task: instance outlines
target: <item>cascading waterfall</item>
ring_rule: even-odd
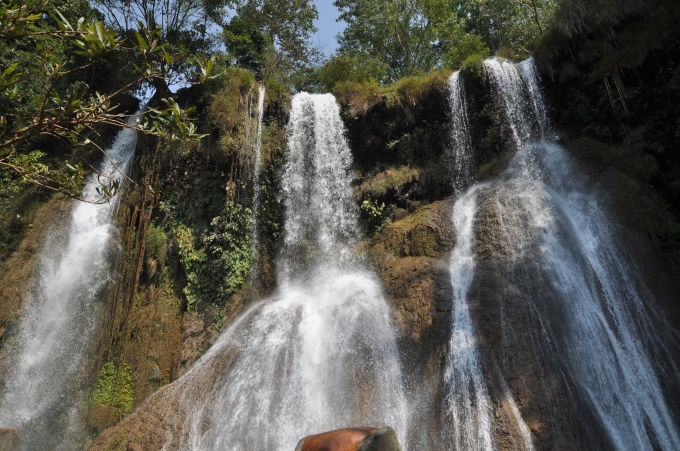
[[[608,449],[625,450],[655,449],[680,450],[680,438],[675,415],[667,401],[666,388],[678,383],[678,372],[669,347],[677,346],[676,335],[657,311],[652,293],[617,245],[615,224],[610,221],[594,194],[586,191],[587,184],[563,149],[553,141],[533,62],[529,60],[517,65],[492,59],[485,62],[485,67],[506,117],[517,152],[505,172],[493,181],[475,186],[460,198],[454,208],[454,221],[458,234],[458,242],[451,261],[455,292],[454,326],[448,372],[451,403],[470,420],[462,423],[478,430],[471,432],[476,441],[463,441],[461,449],[489,449],[487,438],[489,434],[484,418],[490,418],[484,393],[502,391],[502,387],[479,388],[476,357],[471,350],[480,333],[471,334],[467,320],[468,288],[477,265],[472,257],[482,251],[486,264],[493,262],[504,279],[513,283],[505,296],[505,309],[520,310],[534,318],[543,352],[559,362],[561,373],[575,389],[581,408],[586,409],[600,424],[587,426],[605,434]],[[498,228],[491,236],[495,243],[479,242],[471,230],[490,218]],[[512,344],[513,325],[502,323],[503,340]]]
[[[477,186],[459,199],[454,206],[454,225],[457,235],[457,243],[451,258],[451,274],[454,299],[452,329],[450,343],[450,350],[447,360],[445,379],[448,387],[447,400],[453,421],[453,435],[456,450],[485,450],[489,451],[494,449],[492,438],[494,424],[493,420],[492,403],[485,383],[479,354],[477,350],[476,336],[467,303],[467,297],[474,270],[473,240],[472,238]]]
[[[475,168],[474,155],[471,142],[470,127],[466,102],[464,84],[460,76],[460,72],[456,72],[449,78],[449,100],[451,112],[452,153],[451,158],[454,193],[459,195],[472,185],[475,175]]]
[[[264,111],[265,89],[264,83],[259,84],[256,138],[253,148],[254,158],[253,183],[253,217],[251,245],[253,255],[257,256],[259,248],[258,219],[258,213],[260,202],[260,185],[261,159],[261,152],[262,130]],[[251,273],[251,278],[256,278],[257,274],[256,265]]]
[[[351,196],[350,152],[344,137],[344,129],[334,96],[301,93],[293,98],[289,128],[287,162],[282,183],[285,207],[285,244],[280,263],[278,294],[254,306],[224,332],[214,346],[184,376],[167,388],[178,397],[184,420],[182,438],[171,437],[181,442],[181,449],[208,450],[292,450],[302,436],[327,430],[360,425],[393,426],[403,442],[406,435],[407,412],[395,336],[386,303],[375,275],[361,269],[361,264],[351,258],[352,246],[356,243],[358,210]]]
[[[97,341],[97,335],[100,325],[99,297],[111,279],[111,254],[120,251],[117,242],[118,229],[112,224],[121,194],[106,203],[96,204],[75,201],[67,230],[53,230],[42,247],[35,283],[29,289],[21,316],[16,346],[9,357],[11,372],[3,376],[4,386],[0,400],[0,426],[20,429],[23,450],[74,450],[84,447],[83,407],[87,375],[91,371],[89,358]],[[131,128],[120,131],[107,153],[110,159],[105,159],[100,168],[101,174],[114,178],[127,173],[134,154],[137,132]],[[101,201],[101,196],[97,192],[99,184],[96,174],[88,176],[83,198],[90,201]]]
[[[477,346],[477,336],[468,305],[468,293],[473,279],[475,266],[474,247],[474,223],[478,192],[484,188],[484,184],[474,186],[459,197],[453,208],[453,220],[457,241],[451,257],[450,266],[453,296],[452,326],[449,350],[445,370],[444,379],[447,386],[446,402],[452,422],[450,431],[445,429],[442,434],[445,441],[452,437],[456,450],[481,450],[490,451],[497,448],[493,438],[495,431],[493,407],[494,401],[488,389],[483,367]],[[465,94],[459,71],[451,76],[449,83],[449,98],[451,110],[454,151],[453,167],[454,177],[454,193],[459,194],[474,183],[474,159]],[[505,403],[514,415],[524,443],[524,450],[534,450],[529,430],[522,418],[509,390],[504,386],[502,391]]]

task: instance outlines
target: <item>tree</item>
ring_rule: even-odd
[[[313,23],[318,17],[318,11],[311,0],[232,0],[231,4],[236,10],[239,17],[244,21],[251,23],[263,32],[271,45],[270,54],[268,58],[270,62],[269,70],[276,68],[287,78],[295,78],[295,73],[308,70],[319,58],[320,52],[311,42],[311,36],[317,30]]]
[[[162,40],[178,45],[182,44],[195,49],[208,45],[208,27],[213,24],[221,24],[222,17],[227,0],[96,0],[96,4],[106,16],[107,21],[120,33],[127,34],[138,29],[138,23],[142,22],[150,28],[160,28]]]
[[[0,168],[10,171],[28,182],[77,197],[83,187],[86,168],[97,171],[84,155],[93,150],[106,154],[96,141],[101,126],[134,127],[140,131],[164,136],[174,139],[196,139],[200,137],[189,117],[190,111],[183,110],[171,99],[164,99],[164,107],[151,109],[146,119],[135,125],[129,125],[123,112],[117,110],[114,100],[120,93],[129,92],[145,80],[164,79],[172,75],[156,63],[156,55],[160,55],[168,64],[178,61],[180,56],[169,52],[160,41],[160,29],[143,28],[134,35],[136,41],[123,40],[100,20],[81,18],[69,21],[61,12],[52,8],[48,0],[11,0],[0,12],[0,42],[3,57],[0,85]],[[95,92],[83,81],[90,70],[115,54],[125,54],[138,63],[123,82],[110,92]],[[59,169],[52,168],[45,160],[47,150],[53,150],[56,144],[40,141],[45,137],[56,138],[62,147],[70,150],[77,162],[66,163]],[[105,200],[114,195],[118,187],[118,179],[108,178],[99,189]],[[208,78],[212,64],[201,64],[203,80]]]
[[[264,57],[267,45],[267,41],[264,35],[255,25],[236,16],[223,28],[223,39],[227,50],[236,60],[236,64],[253,72],[258,72],[261,63]]]
[[[529,56],[537,39],[543,34],[543,30],[550,26],[553,21],[557,0],[466,0],[459,2],[458,8],[466,19],[466,27],[467,31],[480,35],[495,54],[509,50],[521,58]]]
[[[104,14],[108,23],[122,36],[131,36],[142,28],[155,29],[160,31],[160,40],[177,53],[186,55],[211,54],[216,50],[217,36],[213,29],[222,25],[222,20],[225,13],[224,8],[229,0],[96,0],[95,4]],[[198,69],[193,58],[179,58],[170,63],[158,55],[151,55],[156,58],[154,62],[161,70],[174,73],[176,78],[169,83],[183,83]],[[150,84],[155,90],[157,96],[166,97],[170,95],[168,84],[164,78],[150,78]]]
[[[464,21],[460,18],[457,10],[450,0],[335,0],[333,4],[341,10],[340,19],[346,21],[348,25],[341,35],[339,42],[339,54],[365,55],[385,67],[386,71],[383,82],[391,82],[405,76],[426,73],[440,66],[444,55],[454,49],[466,37],[463,28]]]

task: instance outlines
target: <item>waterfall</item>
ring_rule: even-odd
[[[468,116],[468,110],[465,97],[464,83],[460,76],[460,72],[456,71],[449,79],[449,100],[451,112],[451,119],[452,153],[451,157],[452,169],[452,178],[455,195],[459,195],[465,190],[471,186],[474,181],[475,173],[475,166],[474,155],[471,142],[470,127]]]
[[[169,439],[180,442],[180,449],[211,450],[292,450],[300,438],[312,433],[352,426],[393,426],[403,443],[406,435],[407,410],[396,342],[388,308],[375,275],[363,269],[360,263],[351,257],[356,240],[358,211],[351,194],[351,158],[337,104],[333,96],[301,93],[293,98],[288,134],[288,149],[283,182],[285,213],[285,247],[280,258],[279,293],[255,305],[226,330],[211,349],[182,377],[164,390],[164,396],[178,400],[178,417],[183,430],[181,436]]]
[[[454,208],[454,222],[459,234],[451,265],[456,297],[448,372],[451,402],[464,418],[462,424],[475,429],[475,442],[467,441],[465,449],[487,449],[488,430],[484,418],[489,418],[485,393],[503,392],[490,370],[486,371],[487,389],[478,380],[478,358],[469,349],[482,339],[479,331],[470,332],[467,309],[471,302],[484,302],[482,291],[472,292],[470,281],[481,263],[497,272],[506,285],[501,296],[501,334],[500,370],[513,367],[513,357],[504,350],[519,346],[524,335],[531,335],[532,356],[540,362],[556,361],[566,385],[573,386],[578,403],[598,423],[585,425],[596,435],[605,437],[607,449],[626,450],[653,449],[680,450],[680,434],[664,388],[678,383],[677,367],[671,356],[678,346],[667,338],[677,336],[657,310],[652,292],[645,284],[616,239],[617,227],[611,220],[565,150],[553,140],[533,61],[529,60],[517,65],[492,59],[485,62],[486,70],[511,132],[513,145],[517,151],[505,172],[494,180],[473,187],[459,199]],[[508,320],[520,312],[528,320],[519,327]],[[522,435],[531,434],[522,420],[518,419]],[[494,363],[483,361],[483,367],[493,369]]]
[[[117,240],[118,232],[113,220],[121,195],[117,194],[108,203],[96,204],[74,201],[71,217],[66,230],[52,230],[42,246],[34,284],[28,289],[25,305],[22,309],[16,344],[10,355],[9,374],[4,375],[4,387],[0,399],[0,426],[20,429],[23,450],[74,450],[85,446],[83,410],[91,368],[89,359],[97,343],[100,320],[99,297],[111,279],[111,255],[119,251]],[[131,164],[136,142],[136,130],[122,129],[107,152],[110,159],[104,159],[100,169],[101,174],[114,178],[120,178],[120,173],[126,174]],[[96,174],[90,174],[82,196],[88,201],[101,201],[97,189],[100,185]]]
[[[259,253],[258,211],[260,204],[260,186],[261,158],[262,127],[264,112],[265,88],[264,84],[260,83],[259,85],[256,139],[253,147],[254,159],[253,184],[253,208],[252,206],[253,218],[251,246],[253,255],[257,257]],[[257,278],[257,263],[251,272],[251,280]]]
[[[353,176],[349,169],[352,157],[344,135],[344,124],[341,119],[338,107],[332,94],[318,95],[300,94],[293,99],[289,130],[288,157],[282,182],[286,219],[283,258],[280,264],[280,281],[285,283],[298,271],[307,267],[312,260],[323,260],[344,261],[348,259],[358,237],[358,209],[351,197],[350,187]]]
[[[476,337],[467,303],[468,292],[474,271],[474,262],[472,233],[478,187],[474,187],[459,199],[454,206],[454,225],[457,235],[457,242],[451,258],[451,274],[454,297],[453,320],[450,344],[450,350],[447,360],[445,380],[449,388],[446,400],[453,419],[453,433],[455,449],[490,451],[494,449],[492,438],[493,421],[492,404],[484,380],[483,371],[477,349]]]

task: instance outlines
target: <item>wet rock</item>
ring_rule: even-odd
[[[400,451],[402,450],[395,432],[391,427],[387,426],[382,428],[373,434],[366,438],[359,449],[359,451]]]
[[[372,239],[369,253],[375,269],[382,281],[387,300],[391,308],[406,372],[406,384],[413,387],[414,404],[433,405],[432,411],[414,411],[413,423],[421,426],[410,433],[409,442],[405,445],[410,449],[437,449],[435,444],[442,428],[442,417],[438,414],[441,410],[445,396],[442,382],[451,330],[451,314],[453,295],[449,265],[451,252],[455,243],[455,235],[452,224],[453,197],[423,207],[410,215],[392,224],[384,231]]]
[[[15,429],[0,428],[0,451],[20,451],[20,438],[19,431]]]
[[[401,447],[395,432],[391,427],[387,426],[380,429],[374,428],[350,428],[337,430],[309,436],[304,438],[299,441],[295,451],[401,451]]]

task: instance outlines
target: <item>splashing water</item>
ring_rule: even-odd
[[[451,275],[454,298],[453,321],[450,343],[450,350],[447,360],[445,378],[448,388],[447,401],[453,420],[453,435],[456,449],[491,451],[494,447],[492,441],[493,427],[492,403],[487,390],[476,342],[476,336],[467,302],[468,291],[474,274],[474,262],[472,233],[478,186],[469,191],[455,203],[453,220],[457,236],[457,243],[451,258]]]
[[[351,196],[352,174],[349,169],[352,159],[351,153],[344,136],[344,128],[335,99],[331,94],[313,95],[302,93],[294,97],[291,110],[287,161],[282,182],[283,199],[286,211],[286,220],[283,256],[281,260],[279,282],[284,283],[292,278],[297,271],[304,270],[313,261],[327,261],[346,262],[351,259],[351,249],[358,242],[358,209]]]
[[[67,231],[53,230],[42,247],[35,284],[29,288],[25,305],[22,310],[16,347],[9,357],[11,370],[4,378],[5,385],[0,398],[0,426],[20,429],[23,450],[72,450],[84,447],[83,402],[90,369],[89,358],[97,341],[97,335],[100,325],[100,313],[97,301],[111,278],[112,254],[119,252],[117,241],[118,231],[112,222],[121,195],[120,193],[107,203],[95,204],[75,201]],[[135,150],[136,130],[126,129],[120,131],[107,153],[110,159],[103,162],[99,172],[110,177],[119,178],[128,171]],[[86,200],[99,201],[97,174],[91,174],[87,180],[83,195]]]

